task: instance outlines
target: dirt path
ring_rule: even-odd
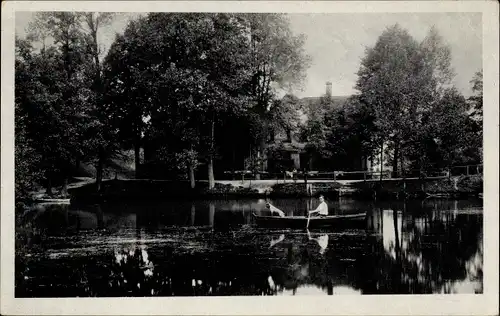
[[[72,189],[81,187],[88,184],[95,182],[95,179],[86,177],[76,177],[72,179],[78,180],[76,181],[78,182],[73,182],[68,184],[68,189]],[[42,199],[47,197],[45,188],[42,188],[42,189],[32,192],[32,196],[36,199]],[[55,194],[57,197],[58,191],[59,193],[62,187],[58,186],[59,187],[53,187]]]

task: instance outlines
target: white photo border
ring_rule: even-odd
[[[498,86],[499,70],[499,4],[495,1],[348,1],[341,2],[315,1],[145,1],[8,1],[2,3],[2,37],[1,152],[1,237],[0,314],[11,315],[31,314],[36,315],[62,314],[83,315],[146,315],[185,314],[198,315],[402,315],[485,315],[498,313],[498,256],[499,190],[498,181],[499,91]],[[394,12],[417,13],[456,12],[481,12],[483,27],[484,117],[484,257],[483,294],[457,295],[378,295],[314,297],[251,297],[135,298],[100,298],[26,299],[14,298],[14,238],[15,234],[14,205],[14,42],[15,29],[14,20],[16,11],[101,11],[116,12],[117,7],[120,12],[147,12],[158,11],[181,12],[276,12],[299,13],[385,13]]]

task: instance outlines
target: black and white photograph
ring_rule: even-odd
[[[105,10],[80,7],[15,8],[12,13],[12,82],[9,103],[2,101],[2,158],[11,147],[11,166],[2,167],[2,227],[13,227],[8,236],[2,232],[2,245],[12,241],[12,258],[2,251],[2,263],[11,261],[12,299],[126,298],[130,302],[137,298],[227,299],[253,298],[245,314],[262,313],[251,308],[270,295],[286,309],[285,296],[296,304],[307,297],[319,297],[321,302],[349,300],[342,307],[345,314],[367,299],[398,303],[399,298],[434,297],[464,302],[498,295],[498,236],[486,247],[486,239],[498,233],[498,154],[493,146],[498,146],[498,47],[488,48],[486,19],[498,19],[498,3],[480,1],[476,11],[459,7],[455,10],[420,10],[336,12],[334,1],[329,10],[259,10],[259,3],[248,2],[250,9],[216,6],[175,10],[167,5],[150,10],[138,3],[109,3]],[[318,312],[310,299],[308,307],[287,313],[339,313],[332,302]],[[491,306],[477,306],[478,313],[498,312],[498,296]],[[10,134],[4,132],[7,108],[11,111]],[[485,268],[488,255],[492,256],[496,276]],[[496,89],[497,96],[486,98],[487,87]],[[29,312],[37,314],[37,303],[31,300]],[[485,60],[487,51],[497,57]],[[71,313],[84,313],[75,306]],[[6,168],[13,177],[7,182]]]

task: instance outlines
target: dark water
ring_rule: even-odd
[[[170,201],[138,204],[78,206],[70,205],[38,205],[17,219],[16,248],[16,297],[158,296],[227,295],[300,295],[464,293],[482,293],[483,239],[482,201],[459,201],[437,200],[375,203],[354,201],[329,202],[330,212],[344,214],[368,211],[366,229],[336,229],[319,231],[258,229],[253,225],[252,212],[262,212],[265,200],[229,201],[184,202]],[[291,214],[303,214],[306,208],[316,207],[315,201],[297,200],[273,200],[275,205]]]

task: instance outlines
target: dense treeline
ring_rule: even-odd
[[[321,155],[338,170],[352,169],[352,163],[362,157],[378,162],[390,160],[392,169],[400,175],[411,170],[425,171],[434,168],[446,168],[453,165],[482,163],[482,71],[477,72],[471,82],[473,95],[467,99],[456,90],[451,83],[454,76],[451,66],[451,52],[434,28],[430,30],[426,38],[421,42],[417,41],[397,24],[386,29],[379,37],[374,47],[368,48],[359,68],[356,89],[360,92],[350,97],[343,107],[323,106],[323,115],[314,115],[302,129],[303,140],[309,141],[308,148],[311,154]],[[332,103],[328,98],[322,98],[322,103]]]
[[[50,195],[55,180],[63,184],[63,195],[69,177],[78,163],[85,162],[95,164],[98,191],[106,163],[123,149],[133,148],[135,155],[136,172],[140,167],[142,147],[149,162],[171,167],[171,172],[188,174],[193,187],[196,167],[201,163],[205,165],[210,188],[214,186],[213,160],[229,149],[254,152],[255,156],[263,157],[266,151],[267,138],[276,121],[286,124],[290,105],[279,98],[280,91],[290,90],[302,81],[310,58],[303,51],[304,38],[291,33],[287,18],[278,14],[176,14],[152,13],[129,22],[122,36],[118,35],[105,57],[100,50],[97,37],[100,28],[111,21],[112,15],[99,13],[61,13],[38,13],[27,40],[17,39],[16,78],[16,107],[17,137],[16,153],[18,194],[25,192],[36,182],[44,182]]]
[[[266,158],[274,153],[270,141],[279,129],[300,132],[310,156],[316,155],[340,169],[349,169],[354,157],[378,157],[381,151],[388,151],[396,168],[426,168],[481,161],[482,143],[482,77],[480,72],[473,80],[474,96],[467,100],[451,86],[450,52],[434,29],[421,44],[397,26],[387,29],[363,59],[356,88],[360,91],[341,108],[334,108],[326,96],[304,124],[300,119],[301,102],[290,93],[303,82],[310,60],[303,48],[304,38],[291,33],[287,16],[278,14],[182,14],[152,13],[130,21],[122,35],[118,35],[105,55],[99,44],[98,33],[114,19],[110,13],[47,12],[37,14],[26,39],[16,39],[15,103],[16,119],[16,197],[25,196],[37,184],[45,186],[50,196],[54,185],[62,185],[62,195],[66,195],[68,181],[80,163],[92,164],[96,171],[96,189],[100,190],[105,167],[127,149],[133,149],[137,173],[144,158],[157,173],[161,165],[169,176],[184,175],[194,188],[196,176],[209,180],[209,189],[215,185],[214,163],[217,159],[233,169],[238,168],[235,159],[250,157],[246,167],[257,171],[265,168]]]

